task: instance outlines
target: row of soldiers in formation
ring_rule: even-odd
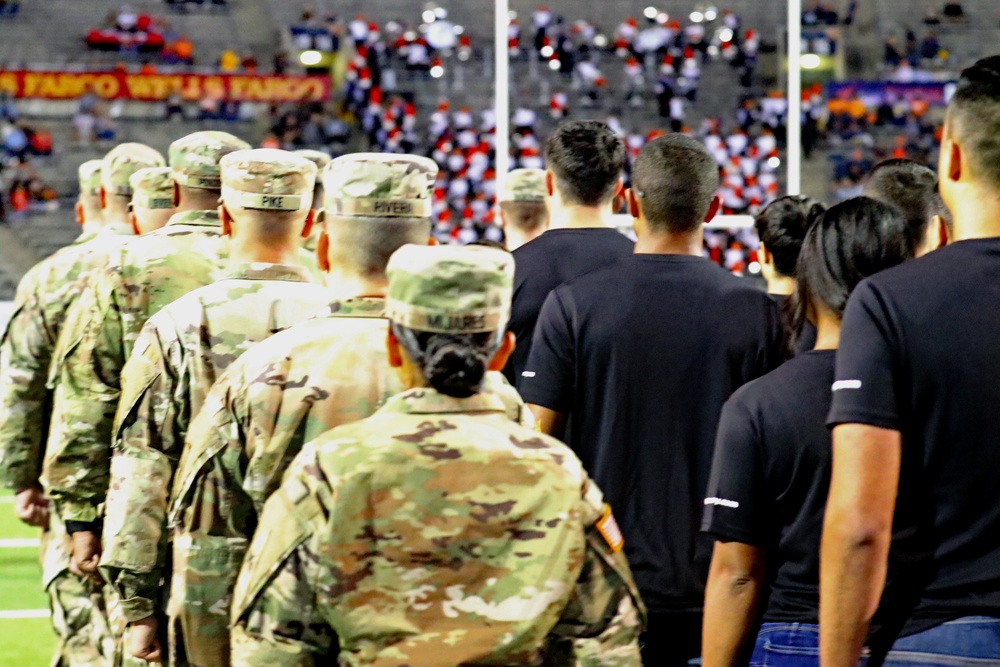
[[[637,664],[643,606],[630,575],[614,518],[572,452],[539,432],[519,396],[499,373],[514,343],[505,327],[511,303],[513,258],[492,248],[432,247],[430,217],[437,166],[425,158],[358,153],[318,166],[309,156],[252,147],[226,132],[198,132],[173,142],[167,160],[148,146],[129,142],[80,167],[79,238],[25,275],[0,352],[0,467],[22,520],[43,527],[43,575],[59,644],[56,661],[73,667],[160,662],[197,666],[306,664],[339,654],[342,664]],[[517,179],[500,198],[519,199]],[[322,213],[314,209],[314,193],[322,189]]]

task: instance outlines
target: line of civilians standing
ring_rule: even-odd
[[[717,168],[703,147],[674,134],[638,157],[631,191],[620,191],[625,147],[599,122],[575,122],[562,125],[547,145],[550,229],[512,251],[516,262],[511,324],[519,344],[505,371],[535,414],[541,431],[561,438],[576,452],[616,513],[630,566],[649,612],[641,649],[645,665],[770,665],[1000,665],[1000,289],[1000,57],[990,57],[964,71],[949,107],[938,172],[908,160],[891,160],[875,167],[864,196],[828,208],[803,196],[777,200],[756,220],[769,296],[702,258],[702,223],[716,215]],[[623,194],[635,221],[635,247],[610,228],[611,200]]]

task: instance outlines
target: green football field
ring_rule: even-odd
[[[0,491],[0,665],[22,667],[46,667],[50,663],[55,643],[48,617],[47,599],[41,589],[41,571],[38,559],[38,530],[21,524],[14,516],[11,493]]]

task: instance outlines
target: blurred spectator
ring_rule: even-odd
[[[946,19],[953,20],[962,20],[965,18],[965,14],[963,6],[959,1],[949,1],[944,6],[944,10],[943,12]]]
[[[280,51],[274,55],[272,65],[273,63],[273,70],[275,75],[282,75],[286,73],[290,64],[290,59],[288,53],[284,51]]]
[[[0,18],[13,18],[19,13],[20,3],[15,0],[0,0]]]
[[[219,61],[219,67],[222,73],[234,73],[238,70],[241,61],[238,55],[231,49],[226,49],[221,53]]]
[[[116,27],[123,32],[131,32],[137,30],[138,16],[132,8],[128,5],[124,5],[118,13],[116,19]]]

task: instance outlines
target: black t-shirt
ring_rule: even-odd
[[[570,415],[566,442],[572,447],[605,494],[624,533],[626,554],[648,607],[654,612],[700,611],[712,540],[698,533],[721,406],[737,388],[775,368],[783,358],[783,336],[779,310],[766,294],[704,259],[692,256],[639,254],[581,277],[553,290],[542,310],[520,391],[526,401]]]
[[[859,423],[900,431],[902,438],[902,459],[889,562],[890,574],[915,598],[908,608],[898,609],[908,619],[901,632],[904,637],[958,617],[973,615],[1000,616],[1000,342],[1000,238],[962,241],[862,281],[849,301],[844,320],[828,424]]]
[[[830,477],[831,457],[830,433],[825,423],[830,404],[836,352],[830,349],[804,352],[769,374],[740,388],[722,409],[702,528],[717,539],[753,545],[766,550],[771,589],[763,621],[768,622],[818,623],[819,601],[819,548]]]
[[[546,298],[552,290],[569,280],[590,272],[633,253],[634,243],[616,230],[608,228],[550,230],[513,251],[515,262],[514,290],[508,330],[516,335],[517,345],[504,370],[504,374],[512,385],[519,386],[522,372],[527,362],[533,334],[539,313]]]

